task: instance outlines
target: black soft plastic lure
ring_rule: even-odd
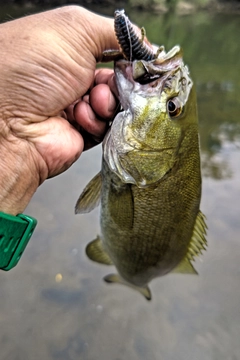
[[[114,19],[115,33],[119,44],[121,49],[122,54],[128,61],[141,60],[150,61],[156,59],[157,55],[144,40],[145,32],[144,28],[141,29],[142,37],[140,39],[137,33],[129,19],[125,14],[124,10],[116,10],[114,14]]]

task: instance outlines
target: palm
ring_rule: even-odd
[[[40,177],[42,181],[47,177],[56,175],[69,167],[81,153],[84,145],[82,137],[66,119],[68,114],[65,110],[72,104],[81,99],[91,86],[94,81],[96,63],[96,59],[106,46],[100,35],[100,29],[96,28],[96,15],[90,13],[83,9],[75,7],[67,11],[62,10],[46,12],[42,21],[43,13],[29,17],[27,22],[24,18],[5,24],[5,30],[14,40],[18,35],[18,41],[13,41],[4,46],[4,57],[11,59],[8,74],[4,73],[2,84],[5,91],[0,95],[3,99],[2,103],[9,103],[9,99],[15,98],[10,110],[14,119],[11,123],[11,132],[22,142],[28,141],[29,148],[42,173]],[[92,128],[92,133],[98,132],[102,133],[105,127],[100,124],[90,124],[87,116],[84,112],[84,105],[79,104],[76,113],[72,113],[69,120],[74,121],[84,127]],[[113,34],[111,20],[98,17],[100,28],[103,21],[107,32],[108,27]],[[102,109],[107,106],[106,92],[105,88],[104,102],[99,101]],[[16,33],[16,21],[23,31]],[[114,41],[114,36],[109,37],[109,48]],[[80,23],[85,23],[85,28],[79,27]],[[98,88],[98,93],[101,98],[101,89]],[[99,105],[93,110],[98,111]],[[106,111],[99,110],[105,115]],[[109,87],[107,93],[109,98]]]

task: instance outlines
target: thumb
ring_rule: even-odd
[[[95,13],[89,11],[82,7],[78,6],[67,6],[57,9],[58,13],[57,14],[59,19],[63,19],[65,26],[62,27],[63,31],[66,31],[66,26],[66,22],[70,25],[67,29],[71,27],[71,34],[65,34],[69,40],[69,35],[75,41],[76,41],[75,45],[79,52],[83,53],[88,50],[95,58],[97,62],[102,58],[102,54],[104,50],[111,49],[120,49],[115,35],[114,26],[114,19],[109,17],[99,15]]]

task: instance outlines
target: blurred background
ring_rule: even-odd
[[[197,89],[203,182],[201,210],[207,216],[208,232],[208,249],[195,263],[199,276],[173,274],[156,279],[151,284],[153,299],[150,303],[133,290],[118,285],[108,286],[101,278],[109,273],[109,268],[89,261],[85,254],[85,245],[99,233],[99,208],[87,215],[74,215],[74,205],[83,188],[101,168],[101,145],[88,151],[65,173],[53,179],[47,180],[38,190],[25,213],[38,218],[38,226],[18,266],[9,272],[0,272],[0,360],[100,360],[236,360],[240,359],[240,265],[240,165],[240,75],[240,45],[239,41],[240,19],[240,2],[200,0],[193,1],[127,0],[116,3],[110,0],[75,2],[99,13],[112,16],[115,8],[125,8],[132,22],[145,27],[149,41],[160,45],[164,43],[166,50],[177,44],[182,45],[185,60]],[[71,1],[40,1],[0,1],[0,21],[5,21],[65,4]]]

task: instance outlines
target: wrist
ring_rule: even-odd
[[[0,211],[10,214],[15,215],[23,212],[40,183],[39,174],[35,165],[33,157],[26,141],[17,139],[12,136],[12,139],[0,138],[0,150],[1,154],[0,163]]]

